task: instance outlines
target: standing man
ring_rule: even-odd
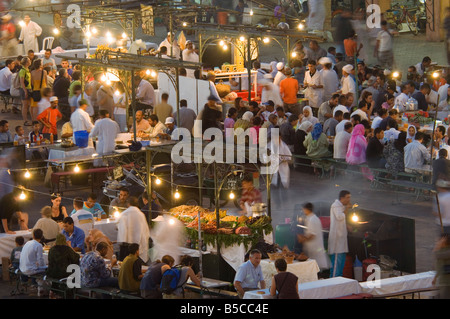
[[[42,60],[42,64],[44,68],[46,67],[50,67],[55,70],[57,69],[55,61],[52,57],[51,59],[52,50],[50,49],[46,49],[44,54],[44,58]]]
[[[114,119],[113,115],[115,106],[114,99],[114,93],[112,87],[107,85],[102,85],[97,92],[97,102],[99,107],[99,111],[104,110],[106,110],[109,115]]]
[[[170,32],[168,32],[166,39],[163,40],[160,44],[158,50],[160,50],[164,45],[167,49],[167,55],[177,60],[179,60],[181,51],[179,46],[175,38],[175,34]]]
[[[249,291],[258,289],[258,283],[261,289],[265,289],[266,283],[265,285],[264,277],[260,263],[262,255],[260,251],[254,248],[249,255],[249,260],[241,265],[238,269],[235,276],[234,281],[234,285],[241,299],[244,297],[245,291]]]
[[[302,111],[298,102],[297,94],[299,90],[299,85],[297,80],[292,77],[292,73],[291,68],[287,67],[286,66],[285,71],[286,78],[280,82],[280,94],[283,100],[283,105],[285,110],[290,112],[295,115],[298,116]]]
[[[14,68],[15,64],[14,60],[10,59],[9,59],[5,61],[5,67],[1,70],[0,71],[0,93],[6,95],[10,95],[12,73],[12,71]]]
[[[150,235],[149,227],[144,214],[138,207],[139,203],[137,197],[131,196],[129,200],[128,208],[121,213],[117,223],[118,231],[117,242],[121,244],[120,255],[119,260],[123,260],[128,254],[128,247],[132,244],[138,244],[140,248],[140,257],[145,263],[149,260],[148,251],[149,246],[148,246]]]
[[[161,98],[161,102],[154,107],[153,110],[153,114],[157,115],[159,120],[163,123],[165,122],[167,117],[172,117],[173,115],[173,108],[168,102],[169,95],[166,93],[162,93]]]
[[[323,232],[321,222],[317,215],[313,211],[314,208],[312,203],[306,203],[303,207],[303,211],[306,217],[305,223],[306,229],[304,234],[297,234],[297,239],[303,246],[306,255],[311,258],[317,261],[319,267],[321,271],[325,270],[330,268],[330,263],[329,258],[326,253],[324,248],[323,237]]]
[[[55,95],[50,98],[50,107],[49,107],[39,114],[36,120],[43,124],[42,133],[48,133],[53,134],[55,142],[58,135],[57,126],[57,122],[62,119],[63,115],[61,113],[58,109],[58,99]]]
[[[311,106],[314,111],[316,117],[317,116],[318,110],[323,101],[323,88],[324,88],[322,75],[316,68],[316,61],[312,60],[308,60],[308,70],[305,74],[304,84],[303,85],[306,89],[305,96],[309,101],[309,106]]]
[[[137,75],[135,77],[135,84],[137,88],[136,97],[138,101],[136,106],[137,110],[142,110],[146,116],[150,115],[154,105],[156,101],[154,88],[151,83]]]
[[[185,61],[199,63],[199,56],[196,49],[195,50],[194,45],[191,40],[187,40],[189,41],[186,41],[186,47],[183,51],[182,54],[183,61]],[[186,70],[187,74],[187,77],[191,78],[195,78],[194,74],[195,70],[193,69],[188,69]]]
[[[323,26],[325,19],[326,14],[325,5],[323,0],[310,0],[308,1],[309,11],[309,15],[307,21],[308,30],[311,31],[323,31]]]
[[[333,94],[338,91],[339,87],[339,80],[338,76],[336,72],[332,67],[332,60],[327,57],[319,59],[319,63],[324,67],[320,72],[322,76],[324,88],[323,93],[323,101],[327,101],[331,99]]]
[[[0,43],[2,46],[2,56],[15,56],[17,53],[17,46],[18,42],[15,36],[16,29],[14,25],[11,20],[12,20],[12,16],[9,14],[7,14],[2,17],[2,24],[1,28],[2,34],[1,33]]]
[[[23,42],[25,52],[32,50],[35,52],[39,52],[39,48],[37,39],[42,33],[42,28],[36,23],[32,21],[29,15],[24,15],[24,23],[19,37],[19,41]]]
[[[339,194],[339,198],[331,205],[330,212],[330,229],[328,243],[328,252],[331,258],[331,262],[330,277],[335,277],[342,276],[346,258],[346,254],[348,250],[346,216],[351,208],[351,196],[350,192],[346,190],[342,190]]]
[[[94,126],[91,121],[89,114],[86,111],[88,104],[87,100],[82,99],[78,102],[79,106],[72,114],[70,118],[70,120],[73,130],[73,132],[84,130],[85,130],[90,133]]]
[[[381,23],[381,30],[378,34],[376,42],[374,54],[377,58],[382,68],[391,70],[393,66],[394,62],[393,45],[393,34],[388,28],[388,24],[386,20],[382,20]]]
[[[107,110],[100,110],[99,113],[100,119],[96,121],[96,122],[90,134],[92,138],[93,137],[98,137],[98,140],[96,144],[96,152],[100,155],[105,155],[113,152],[115,148],[115,140],[117,136],[120,132],[120,128],[118,123],[109,118],[109,114]]]
[[[173,117],[175,121],[176,126],[179,128],[184,128],[188,129],[191,133],[194,126],[195,121],[197,117],[195,111],[187,107],[187,100],[183,99],[184,100],[180,100],[179,117],[179,119],[180,123],[178,123],[177,111],[174,112]]]

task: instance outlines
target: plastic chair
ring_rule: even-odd
[[[54,37],[47,37],[43,39],[43,45],[42,49],[44,50],[48,49],[52,49],[53,41],[54,41]]]

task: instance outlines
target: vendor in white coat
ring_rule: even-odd
[[[129,205],[127,209],[121,213],[117,223],[118,233],[117,238],[117,242],[122,245],[125,245],[134,243],[139,245],[140,258],[146,263],[149,259],[148,251],[149,247],[150,230],[144,214],[138,207],[139,203],[137,197],[131,196],[128,201]]]
[[[274,102],[275,108],[284,105],[280,94],[280,90],[278,86],[271,82],[272,76],[271,74],[266,74],[265,76],[264,74],[264,79],[260,80],[258,84],[262,86],[261,97],[261,104],[266,103],[270,100]]]
[[[323,57],[319,60],[319,64],[323,65],[323,69],[321,70],[324,88],[323,93],[323,101],[329,101],[334,93],[338,91],[339,87],[339,80],[338,76],[336,72],[332,67],[333,63],[330,57]]]
[[[94,126],[91,121],[91,119],[89,115],[86,111],[88,107],[88,101],[82,98],[79,102],[79,106],[71,115],[70,120],[73,130],[73,132],[79,131],[83,131],[84,130],[90,133]]]
[[[351,208],[351,195],[349,191],[343,190],[339,193],[339,198],[331,205],[330,212],[330,230],[328,240],[328,250],[331,260],[330,277],[335,277],[342,276],[346,258],[346,254],[349,250],[348,249],[347,231],[346,216]]]
[[[91,137],[98,137],[98,140],[96,144],[96,151],[99,155],[103,155],[108,154],[113,152],[115,148],[115,140],[117,136],[120,132],[120,128],[117,122],[113,121],[109,116],[109,112],[106,110],[100,110],[99,113],[100,119],[96,121],[93,129],[90,134]]]
[[[304,82],[303,85],[306,89],[305,94],[305,98],[307,98],[309,102],[309,106],[310,106],[317,111],[320,106],[323,102],[323,96],[324,84],[323,80],[322,73],[318,71],[316,67],[316,63],[313,59],[308,62],[308,70],[305,74]]]
[[[39,52],[39,48],[37,38],[39,36],[42,34],[42,28],[36,23],[32,21],[29,15],[25,15],[23,19],[24,23],[18,40],[23,42],[24,49],[25,55],[29,50],[33,50],[35,52]]]
[[[164,45],[167,49],[167,55],[170,56],[175,59],[179,60],[181,55],[181,50],[175,38],[174,32],[173,34],[169,32],[167,35],[166,39],[163,40],[160,44],[158,50],[160,50]]]
[[[306,229],[304,234],[298,234],[297,239],[303,246],[303,250],[306,255],[310,258],[316,260],[318,265],[321,270],[330,269],[330,261],[328,256],[325,251],[323,239],[323,231],[321,222],[319,218],[314,214],[313,210],[314,208],[312,203],[306,203],[303,207],[303,211],[306,217],[305,221],[305,225]]]
[[[277,72],[274,79],[273,83],[278,86],[280,85],[280,82],[286,78],[286,76],[284,72],[285,66],[283,62],[278,62],[276,66],[277,70]]]
[[[193,41],[189,40],[186,43],[186,48],[183,50],[182,55],[183,61],[198,63],[199,63],[199,56],[194,47]],[[187,77],[194,78],[195,78],[194,74],[195,70],[193,69],[188,69],[186,70],[187,74]]]

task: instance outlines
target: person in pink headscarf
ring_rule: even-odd
[[[364,137],[365,129],[362,124],[359,124],[354,127],[349,143],[348,150],[346,156],[346,162],[349,164],[356,165],[361,164],[366,162],[366,154],[367,142],[365,136]]]

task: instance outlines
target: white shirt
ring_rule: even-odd
[[[124,92],[123,94],[122,94],[118,96],[115,93],[114,96],[114,102],[116,105],[120,105],[125,106],[126,101],[126,97]],[[114,110],[114,114],[122,115],[126,115],[126,108],[124,107],[120,107],[116,106]]]
[[[186,49],[182,52],[183,61],[185,61],[199,63],[199,56],[195,51]],[[194,78],[195,78],[194,74],[195,70],[193,69],[186,69],[187,77]]]
[[[378,50],[380,52],[389,51],[393,49],[393,42],[391,34],[389,32],[382,30],[378,33],[377,37],[377,41],[379,41],[379,45]]]
[[[405,168],[414,169],[422,169],[424,165],[425,160],[429,161],[431,156],[426,147],[418,141],[414,139],[414,141],[406,145],[404,149],[404,162]]]
[[[39,47],[37,39],[42,33],[42,28],[36,23],[32,21],[31,20],[28,24],[23,26],[18,40],[23,41],[24,51],[26,55],[30,49],[37,53],[39,52]]]
[[[155,102],[155,92],[153,87],[149,81],[142,79],[139,84],[138,89],[137,87],[136,99],[138,99],[141,103],[149,105],[153,105]]]
[[[90,236],[89,235],[90,230],[93,229],[94,225],[94,218],[92,213],[86,210],[82,209],[81,209],[69,216],[73,219],[75,226],[83,230],[85,234],[86,237]]]
[[[320,269],[326,269],[330,268],[330,264],[329,259],[324,249],[322,225],[320,219],[314,214],[310,214],[306,216],[305,223],[306,228],[305,235],[313,235],[313,238],[303,243],[303,248],[307,256],[316,261]]]
[[[442,225],[445,226],[450,226],[450,191],[445,191],[447,192],[440,192],[438,195],[439,202],[441,215],[442,219]],[[438,214],[437,204],[436,206],[436,201],[434,201],[434,212]],[[440,225],[440,221],[438,216],[435,221],[437,225]]]
[[[348,251],[347,231],[346,222],[345,208],[343,204],[337,199],[331,206],[330,211],[330,229],[328,241],[328,253],[331,254],[347,253]]]
[[[351,93],[356,94],[356,84],[352,77],[349,75],[342,78],[342,94],[344,94]]]
[[[12,73],[10,69],[9,68],[5,66],[1,71],[0,69],[0,91],[6,91],[11,89],[11,83]]]
[[[117,136],[120,132],[120,128],[118,123],[109,118],[102,118],[104,119],[97,120],[90,134],[93,138],[94,137],[98,136],[98,140],[96,144],[96,150],[99,155],[109,154],[113,152],[115,148],[115,140]]]
[[[80,106],[79,105],[79,101],[82,99],[85,99],[87,102],[87,106],[86,111],[91,117],[94,116],[94,109],[92,105],[92,101],[90,96],[88,96],[84,91],[83,94],[82,94],[77,98],[76,103],[76,107]]]
[[[43,256],[43,248],[42,244],[33,239],[29,241],[23,246],[22,251],[20,257],[20,262],[19,267],[20,271],[26,275],[32,275],[41,272],[43,272],[46,268],[45,262]]]
[[[380,124],[383,119],[380,117],[378,116],[374,118],[372,122],[371,128],[374,129],[378,128]]]
[[[334,93],[338,91],[339,87],[339,79],[337,74],[334,70],[330,70],[322,69],[320,72],[322,73],[323,85],[324,85],[323,94],[323,100],[326,101],[330,100],[333,94]]]
[[[334,144],[333,151],[334,151],[333,156],[334,159],[346,159],[346,156],[350,139],[351,138],[351,134],[344,130],[337,132],[337,133],[334,140]]]
[[[93,129],[94,125],[92,123],[88,113],[82,109],[81,108],[77,108],[72,114],[70,120],[73,130],[73,132],[85,130],[89,132]]]
[[[280,90],[278,86],[272,83],[268,83],[270,84],[264,86],[261,93],[261,103],[265,103],[271,100],[275,103],[275,108],[278,106],[283,106],[283,101],[280,94]]]
[[[274,79],[273,84],[274,84],[278,86],[280,85],[280,82],[286,78],[286,76],[283,72],[279,71],[278,71]]]
[[[162,122],[158,122],[154,127],[150,125],[150,127],[146,130],[144,130],[144,133],[148,134],[150,138],[156,137],[157,135],[165,132],[166,128],[166,127]]]

